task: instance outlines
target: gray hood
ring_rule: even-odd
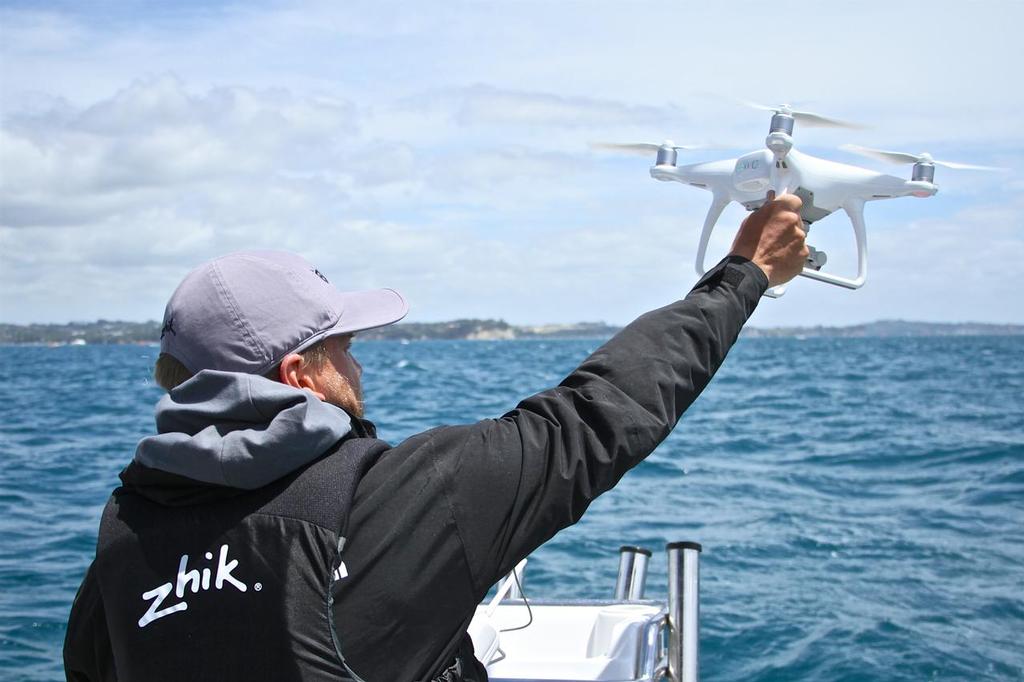
[[[320,457],[352,430],[351,419],[344,410],[320,400],[311,393],[257,375],[209,370],[203,370],[158,401],[156,409],[157,435],[145,438],[138,445],[134,460],[142,465],[206,483],[242,489],[259,488]]]

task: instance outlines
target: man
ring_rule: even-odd
[[[96,554],[73,606],[64,650],[68,680],[320,680],[349,678],[376,681],[486,680],[465,629],[489,586],[560,529],[577,522],[591,501],[653,450],[709,381],[768,286],[786,282],[799,272],[807,255],[796,196],[769,201],[744,222],[728,257],[702,278],[685,299],[643,315],[589,357],[557,387],[530,397],[499,419],[439,428],[412,437],[393,448],[375,439],[373,425],[362,419],[361,369],[349,351],[352,333],[400,320],[408,308],[396,291],[338,293],[319,272],[298,256],[274,252],[233,254],[205,264],[187,276],[167,305],[156,377],[171,392],[157,404],[158,435],[143,439],[103,513]]]

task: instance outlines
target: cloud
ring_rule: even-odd
[[[375,286],[374,277],[384,263],[412,287],[435,271],[457,273],[471,263],[491,262],[491,274],[503,268],[496,255],[510,253],[512,240],[488,217],[536,214],[544,204],[564,194],[555,180],[574,166],[566,155],[521,147],[450,151],[362,134],[362,122],[374,116],[340,99],[297,95],[289,91],[223,87],[196,92],[174,76],[163,76],[134,82],[110,96],[78,108],[60,99],[36,100],[31,107],[6,117],[0,130],[5,170],[0,188],[0,234],[4,247],[2,282],[6,292],[2,313],[11,320],[46,311],[46,318],[88,315],[117,316],[101,306],[120,309],[130,316],[152,316],[183,271],[205,258],[240,248],[291,248],[339,268],[350,286]],[[480,284],[475,274],[444,277],[449,288]]]
[[[566,128],[593,128],[606,129],[611,126],[633,126],[665,123],[681,116],[680,108],[672,106],[629,105],[621,102],[589,97],[565,96],[548,93],[505,90],[484,84],[475,84],[470,86],[422,93],[399,100],[396,106],[401,110],[417,112],[441,113],[460,126],[471,127],[476,126]]]
[[[4,25],[5,51],[10,53],[27,54],[38,54],[59,53],[83,46],[89,32],[81,24],[70,17],[57,12],[36,10],[17,10],[0,8],[0,24]]]
[[[138,81],[113,96],[80,110],[69,109],[65,102],[58,102],[53,109],[12,115],[5,120],[0,136],[5,172],[0,194],[2,224],[13,227],[84,223],[151,205],[169,202],[184,192],[199,192],[220,182],[236,183],[243,178],[264,178],[318,167],[355,132],[355,116],[351,104],[319,98],[297,98],[285,91],[255,91],[244,88],[217,88],[201,95],[190,94],[178,78],[165,76]]]
[[[399,12],[388,3],[230,4],[161,10],[130,2],[71,4],[50,12],[2,10],[4,72],[0,140],[0,319],[157,316],[168,293],[187,268],[208,257],[243,247],[291,248],[305,253],[350,286],[400,285],[414,298],[413,317],[504,316],[523,323],[597,318],[620,322],[681,292],[692,280],[693,249],[709,196],[695,189],[651,182],[646,159],[590,153],[590,141],[726,142],[750,150],[763,144],[765,116],[736,106],[735,99],[784,101],[874,125],[865,132],[798,129],[800,148],[836,160],[854,161],[833,149],[840,141],[932,153],[941,158],[1013,167],[1022,161],[1021,92],[1004,86],[1004,73],[1024,60],[1011,30],[1022,9],[1007,5],[999,16],[941,2],[923,19],[916,10],[872,4],[809,11],[785,2],[787,47],[766,54],[762,31],[778,10],[748,3],[701,7],[657,2],[627,9],[611,1],[574,5],[486,2]],[[1023,188],[1011,173],[996,177],[940,171],[941,194],[928,201],[881,202],[869,209],[870,285],[855,295],[802,281],[782,303],[762,306],[757,316],[784,324],[923,315],[1021,320],[1024,312],[976,273],[1003,255],[996,278],[1019,276]],[[840,215],[815,227],[811,242],[826,248],[840,269],[853,262],[849,229]],[[711,247],[723,253],[744,212],[730,208]],[[957,50],[905,37],[957,34]],[[859,26],[871,27],[871,49],[852,37]]]

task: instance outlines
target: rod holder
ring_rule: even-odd
[[[615,600],[638,600],[643,598],[649,561],[652,553],[647,549],[635,546],[621,546],[620,551],[620,560],[614,595]]]
[[[669,576],[668,595],[669,650],[668,654],[669,676],[673,682],[696,682],[699,678],[699,562],[702,549],[701,544],[685,541],[666,544]]]

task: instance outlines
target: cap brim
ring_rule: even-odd
[[[338,292],[342,305],[342,314],[337,324],[327,331],[329,335],[359,332],[392,324],[404,318],[409,310],[409,305],[400,293],[392,289],[381,289],[353,292]]]
[[[337,322],[332,326],[306,339],[288,353],[300,353],[326,338],[338,335],[360,332],[393,324],[405,317],[409,310],[409,305],[400,293],[392,289],[337,292],[336,304],[342,312]]]

